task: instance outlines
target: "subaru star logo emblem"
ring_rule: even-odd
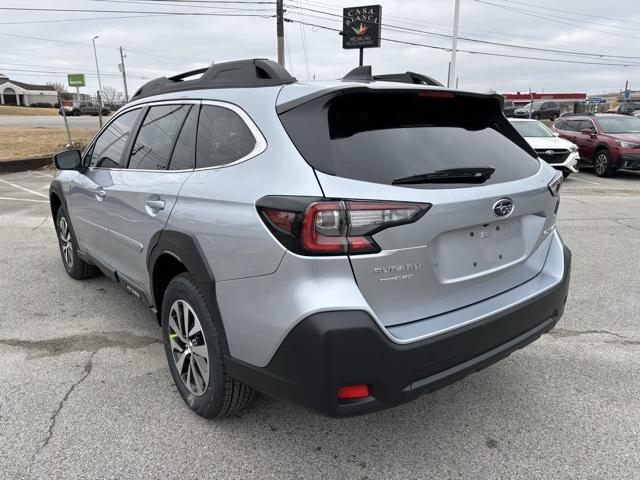
[[[544,152],[546,153],[544,154],[549,155],[553,155],[555,152],[552,150],[548,150]]]
[[[512,213],[514,209],[514,205],[512,201],[508,198],[504,198],[497,201],[493,206],[493,211],[496,216],[501,217],[507,217]]]

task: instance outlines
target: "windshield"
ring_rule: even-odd
[[[536,121],[515,121],[511,123],[517,131],[524,137],[553,137],[555,136],[545,125],[540,122]]]
[[[621,133],[640,133],[640,118],[629,116],[624,116],[616,117],[613,116],[609,117],[603,117],[597,118],[603,132],[612,134]]]

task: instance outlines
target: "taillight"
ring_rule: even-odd
[[[284,246],[296,253],[310,255],[330,255],[376,253],[381,250],[371,236],[384,229],[417,221],[432,205],[424,203],[379,201],[339,200],[327,200],[304,197],[264,197],[256,204],[265,224]]]

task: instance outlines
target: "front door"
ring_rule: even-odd
[[[195,135],[199,105],[198,101],[191,103],[175,103],[155,105],[147,109],[136,137],[131,143],[128,168],[113,172],[112,183],[106,190],[107,221],[109,230],[109,243],[111,251],[111,262],[115,270],[129,282],[140,288],[147,284],[148,272],[146,259],[153,237],[164,229],[183,183],[192,173],[195,155]]]
[[[101,261],[108,264],[109,256],[107,221],[105,202],[106,191],[113,183],[113,175],[120,166],[129,135],[141,110],[137,109],[119,116],[112,121],[98,137],[84,158],[83,164],[89,168],[75,176],[66,195],[67,206],[73,222],[73,227],[80,249]]]

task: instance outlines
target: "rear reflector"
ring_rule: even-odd
[[[359,385],[343,386],[338,388],[338,399],[344,400],[345,399],[356,399],[365,398],[369,396],[369,390],[368,385],[364,384]]]

